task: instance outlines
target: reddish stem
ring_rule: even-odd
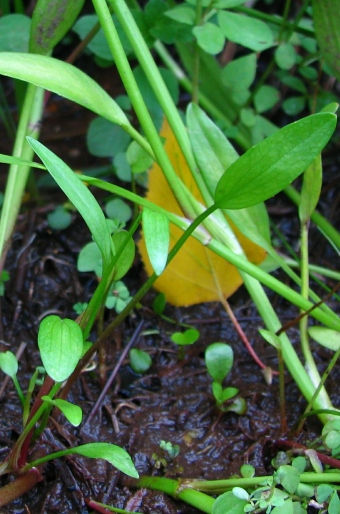
[[[333,457],[331,457],[319,452],[316,452],[317,455],[321,463],[322,463],[336,469],[340,469],[340,460],[337,459]],[[275,445],[285,448],[302,450],[304,452],[309,449],[303,445],[302,444],[291,441],[285,440],[278,440]]]
[[[38,469],[36,468],[31,468],[28,472],[0,489],[0,508],[6,505],[31,489],[40,481],[43,479]]]

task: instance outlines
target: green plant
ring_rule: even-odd
[[[29,52],[0,52],[0,73],[29,84],[23,100],[13,156],[2,156],[0,160],[11,164],[0,226],[0,253],[4,261],[3,248],[9,240],[20,204],[29,169],[35,166],[46,168],[86,222],[93,240],[87,248],[92,260],[85,268],[96,273],[101,279],[85,311],[76,322],[53,317],[42,321],[39,331],[39,346],[47,377],[29,413],[22,433],[3,466],[5,471],[20,475],[3,493],[6,503],[31,487],[40,477],[33,467],[46,461],[27,462],[29,445],[33,436],[43,430],[51,407],[66,407],[55,396],[60,388],[60,381],[68,380],[62,394],[66,395],[82,368],[124,318],[129,314],[191,236],[236,267],[269,332],[278,337],[283,361],[306,399],[325,424],[333,418],[334,410],[320,377],[309,347],[307,324],[308,316],[304,315],[300,325],[303,355],[308,367],[307,372],[285,332],[263,288],[268,287],[336,333],[340,331],[340,318],[309,288],[308,229],[319,195],[322,171],[320,153],[334,133],[336,106],[317,97],[316,69],[308,65],[313,53],[313,44],[309,41],[305,62],[294,49],[296,34],[314,36],[312,29],[303,27],[299,20],[306,14],[307,1],[293,24],[288,21],[288,9],[281,20],[259,16],[256,10],[244,10],[240,1],[186,4],[171,7],[159,2],[150,2],[143,12],[132,13],[123,0],[109,1],[114,17],[104,0],[92,0],[110,54],[120,74],[141,129],[137,131],[131,123],[126,102],[116,102],[93,80],[74,66],[48,56],[77,17],[83,2],[67,2],[68,9],[55,25],[55,13],[46,1],[40,0],[34,12],[29,40]],[[133,173],[143,172],[154,160],[162,171],[184,215],[178,215],[128,190],[94,177],[77,175],[58,157],[37,141],[44,89],[54,92],[90,109],[100,117],[93,126],[110,128],[120,143],[110,157],[118,170],[121,163]],[[287,187],[303,173],[302,193],[298,198],[301,227],[302,269],[299,278],[271,245],[267,212],[263,202]],[[112,287],[130,269],[134,256],[133,236],[141,221],[148,253],[154,273],[128,303],[128,293],[124,292],[122,310],[83,356],[84,344],[97,318],[101,316]],[[284,72],[296,65],[313,92],[312,112],[323,110],[294,122],[279,130],[262,115],[279,100],[278,92],[265,83],[276,62],[281,69],[279,80],[300,90],[301,96],[283,104],[286,112],[297,115],[305,95],[305,83]],[[168,74],[160,72],[149,49],[152,45],[175,72],[179,74],[164,46],[154,38],[160,37],[180,40],[177,47],[183,61],[192,74],[192,82],[181,74],[181,83],[193,93],[193,100],[182,117],[164,80]],[[134,203],[143,212],[135,217],[128,231],[116,229],[113,236],[100,206],[84,183]],[[228,219],[253,242],[263,248],[301,289],[299,293],[248,260]],[[174,169],[172,156],[167,154],[157,130],[164,114],[167,118],[201,197],[197,199]],[[219,409],[231,410],[226,401],[235,399],[236,389],[221,385],[230,368],[230,349],[226,365],[212,368],[213,392]],[[252,50],[252,54],[233,61],[223,70],[218,69],[212,56],[221,50],[226,38]],[[266,74],[255,81],[256,53],[275,45],[275,54]],[[192,491],[177,491],[177,483],[170,490],[185,498],[202,499],[206,513],[213,503]],[[333,28],[326,37],[336,43],[324,51],[330,67],[338,49]],[[128,51],[121,41],[123,33],[141,68],[132,71],[127,57]],[[183,231],[169,252],[171,222]],[[226,133],[244,148],[252,147],[240,157],[227,138]],[[338,245],[339,235],[318,217],[318,222]],[[312,5],[327,19],[326,2],[316,1]],[[276,488],[272,477],[256,477],[266,482],[267,491]],[[324,46],[327,31],[323,23],[317,35]],[[145,81],[153,95],[152,102],[142,93]],[[157,103],[155,124],[150,113],[155,97]],[[43,166],[32,163],[33,151],[41,158]],[[57,453],[54,457],[82,451],[74,448]],[[122,469],[137,476],[131,462]],[[247,495],[251,507],[261,500]],[[93,448],[84,448],[83,455],[93,456]],[[337,482],[336,473],[327,475],[327,480]],[[339,14],[332,6],[329,10],[336,20]],[[59,352],[53,353],[52,334]],[[196,103],[203,105],[216,124]],[[286,507],[293,502],[288,491]],[[227,344],[218,348],[225,356]],[[314,474],[311,480],[317,483],[320,478]],[[188,40],[193,43],[193,49],[184,44]],[[109,449],[101,446],[102,456]],[[146,23],[135,23],[143,17]],[[275,506],[267,502],[266,509]]]
[[[188,328],[190,329],[187,329],[183,332],[176,332],[171,335],[171,339],[178,347],[178,355],[180,359],[184,359],[184,347],[193,344],[199,339],[200,335],[199,331],[195,329],[191,328]]]
[[[209,375],[212,377],[213,381],[212,386],[212,390],[216,403],[218,409],[223,412],[227,412],[231,411],[240,414],[244,414],[246,411],[246,403],[244,399],[239,397],[235,398],[239,392],[238,388],[231,387],[223,388],[223,382],[232,369],[233,363],[233,350],[228,344],[216,342],[208,346],[205,352],[205,361]]]

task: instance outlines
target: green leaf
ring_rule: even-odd
[[[130,206],[124,201],[120,198],[115,198],[106,203],[105,209],[107,216],[112,219],[117,219],[122,222],[126,222],[130,220],[132,216],[132,211]]]
[[[0,52],[28,52],[30,33],[31,20],[29,17],[22,14],[9,14],[0,18]]]
[[[319,200],[322,184],[322,168],[321,155],[320,153],[304,172],[299,208],[299,215],[301,224],[306,224],[314,211]]]
[[[224,493],[217,498],[214,503],[212,509],[212,514],[244,514],[244,509],[248,502],[235,496],[232,491]]]
[[[187,24],[190,25],[194,25],[196,16],[195,11],[193,8],[187,5],[179,5],[165,12],[165,15],[172,19],[173,19],[181,23]]]
[[[214,397],[217,402],[217,403],[219,406],[222,402],[222,389],[223,391],[221,384],[218,382],[213,382],[212,385],[212,392]]]
[[[328,113],[319,113],[300,120],[285,127],[250,149],[234,163],[230,166],[218,183],[215,195],[216,206],[220,208],[233,209],[238,209],[257,204],[271,197],[283,189],[302,173],[328,142],[335,128],[336,117]]]
[[[98,277],[102,277],[102,256],[97,244],[94,242],[90,242],[83,247],[78,255],[77,266],[78,271],[83,272],[87,272],[94,271]]]
[[[290,498],[286,500],[282,505],[274,507],[274,509],[269,512],[272,514],[294,514],[293,502]]]
[[[278,481],[284,488],[288,493],[293,494],[296,490],[300,482],[300,475],[297,469],[289,465],[283,465],[279,467],[276,473],[276,478],[277,476]]]
[[[267,24],[260,20],[236,13],[225,11],[218,11],[218,22],[226,38],[230,40],[254,51],[259,52],[271,47],[274,43],[273,33]]]
[[[238,154],[222,132],[204,112],[197,104],[189,104],[187,111],[187,122],[190,141],[192,146],[195,158],[210,194],[214,195],[217,183],[227,168],[238,158]]]
[[[45,318],[40,325],[38,335],[38,344],[42,361],[48,375],[57,382],[61,382],[67,379],[74,370],[78,363],[82,353],[83,345],[83,335],[80,327],[75,321],[68,319],[63,320],[58,316],[52,315]]]
[[[222,383],[225,377],[227,376],[231,369],[233,364],[233,351],[231,347],[225,343],[221,343],[217,342],[212,344],[208,346],[205,352],[205,361],[207,368],[208,372],[215,382]]]
[[[13,157],[8,155],[0,154],[0,162],[7,164],[13,164],[24,165],[40,169],[46,169],[44,165],[30,161],[27,161],[17,157]]]
[[[141,374],[147,372],[145,371],[149,370],[152,364],[152,360],[150,355],[146,352],[142,350],[138,349],[132,349],[129,353],[130,359],[130,363],[131,367],[135,373]]]
[[[32,18],[31,31],[29,50],[31,53],[44,54],[48,54],[65,35],[72,26],[77,18],[84,4],[84,0],[38,0],[35,6]]]
[[[74,426],[79,426],[82,420],[82,410],[80,407],[62,399],[52,399],[48,396],[42,396],[42,400],[51,405],[55,406],[60,409],[60,410],[71,424]]]
[[[255,476],[255,467],[249,464],[245,464],[241,466],[240,471],[242,477],[245,478],[251,478],[254,476]]]
[[[1,52],[0,55],[0,73],[6,76],[26,81],[48,90],[75,102],[103,117],[122,126],[130,126],[128,119],[124,113],[107,93],[92,79],[87,75],[75,67],[65,62],[46,56],[30,54]]]
[[[171,339],[174,343],[180,346],[184,346],[193,344],[197,341],[200,335],[199,331],[195,329],[188,329],[183,332],[177,332],[173,334],[172,333]]]
[[[84,184],[70,168],[58,157],[45,147],[39,142],[31,138],[27,138],[30,145],[43,162],[50,173],[67,196],[77,209],[83,218],[89,229],[102,254],[104,263],[107,264],[111,256],[111,236],[103,213],[96,199]]]
[[[250,497],[248,492],[244,489],[240,487],[233,487],[232,492],[237,498],[248,501]]]
[[[135,244],[132,237],[128,236],[128,231],[119,231],[112,236],[112,240],[114,245],[115,251],[115,255],[123,246],[123,249],[115,264],[114,280],[117,281],[121,278],[128,272],[132,265],[134,260],[135,254]]]
[[[251,85],[255,79],[257,63],[256,53],[251,53],[247,55],[233,60],[225,66],[222,70],[221,74],[222,80],[226,87],[235,90],[247,90]]]
[[[166,298],[164,293],[159,293],[153,302],[153,311],[158,315],[162,315],[165,309],[166,305]]]
[[[306,98],[303,96],[293,96],[289,98],[288,98],[283,102],[282,107],[285,113],[291,116],[293,116],[297,115],[301,112],[302,112],[306,105]]]
[[[135,174],[141,173],[145,171],[152,165],[153,161],[152,157],[135,141],[132,141],[128,147],[126,154],[127,163],[129,164],[131,172]]]
[[[57,206],[55,210],[48,214],[47,218],[49,226],[53,229],[56,230],[61,230],[65,229],[70,226],[72,220],[72,216],[69,211],[64,208],[64,206],[60,205],[58,206]]]
[[[119,470],[131,477],[138,478],[139,476],[129,454],[124,449],[109,443],[100,442],[96,443],[89,443],[72,449],[72,453],[82,455],[86,457],[106,460]]]
[[[257,112],[260,113],[264,112],[274,107],[276,103],[280,100],[280,95],[279,91],[275,88],[267,85],[263,85],[256,93],[254,99],[254,105]]]
[[[120,152],[125,152],[130,140],[130,136],[119,126],[114,124],[106,119],[101,117],[98,117],[91,121],[86,137],[87,141],[87,146],[90,153],[98,157],[112,157],[116,155]]]
[[[337,80],[340,80],[340,64],[339,60],[340,48],[340,35],[339,31],[340,21],[340,15],[339,2],[336,0],[313,0],[313,12],[314,26],[317,40],[324,58],[329,67],[331,68]]]
[[[295,90],[303,94],[307,93],[307,89],[304,83],[300,78],[290,75],[283,75],[285,76],[280,75],[280,79],[282,83]]]
[[[213,1],[213,8],[223,9],[227,9],[235,7],[241,5],[245,3],[245,0],[215,0],[217,1]]]
[[[340,511],[340,502],[338,494],[339,493],[335,490],[333,494],[330,502],[328,506],[328,514],[338,514]]]
[[[328,499],[331,495],[333,493],[334,489],[331,485],[327,484],[321,484],[317,486],[316,491],[316,498],[319,503],[323,503],[323,502],[328,500]]]
[[[212,23],[207,22],[202,25],[194,27],[192,31],[197,40],[197,44],[206,52],[211,55],[215,55],[221,52],[224,46],[225,39],[224,35],[222,31],[219,27]]]
[[[285,43],[278,46],[275,52],[275,60],[280,69],[288,70],[292,68],[296,63],[297,55],[293,46],[289,43]]]
[[[237,395],[239,391],[237,388],[232,387],[228,387],[222,390],[221,401],[223,403]]]
[[[334,351],[338,351],[340,347],[340,333],[334,330],[322,327],[315,326],[309,328],[308,331],[309,335],[316,341],[323,346],[329,349]]]
[[[278,350],[280,350],[282,349],[282,345],[281,340],[276,334],[270,331],[263,329],[259,329],[259,331],[262,337],[270,344],[275,348]]]
[[[0,353],[0,369],[6,374],[12,378],[16,376],[18,369],[18,363],[15,355],[10,351],[5,351],[7,352]]]
[[[144,207],[142,220],[143,224],[143,230],[146,247],[151,264],[156,274],[159,275],[164,271],[167,261],[170,241],[170,233],[169,220],[164,214],[153,211]]]

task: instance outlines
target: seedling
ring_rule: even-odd
[[[190,345],[194,344],[198,339],[200,336],[200,334],[198,330],[191,328],[189,329],[188,329],[183,332],[177,332],[173,334],[172,333],[171,339],[178,347],[178,358],[182,360],[184,357],[184,347]]]
[[[180,454],[180,448],[178,444],[173,445],[170,441],[161,440],[159,446],[163,451],[163,456],[158,456],[155,452],[152,456],[152,458],[155,462],[154,465],[156,469],[160,469],[162,467],[166,470],[175,458]],[[180,472],[183,471],[176,466],[176,471]]]
[[[113,283],[109,290],[105,305],[109,309],[114,309],[118,313],[122,312],[132,299],[128,289],[122,281],[118,281]]]
[[[209,375],[212,377],[213,381],[212,386],[212,390],[216,403],[217,408],[222,412],[232,411],[243,415],[246,411],[246,401],[242,398],[235,398],[239,392],[238,388],[231,387],[223,388],[222,384],[232,368],[233,362],[233,352],[231,347],[224,343],[217,342],[208,346],[205,353],[205,361]]]

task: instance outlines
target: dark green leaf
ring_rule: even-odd
[[[125,152],[130,140],[130,136],[119,126],[101,117],[97,117],[90,123],[86,138],[87,140],[87,146],[90,153],[98,157],[111,157],[116,155],[120,152]]]
[[[259,89],[255,95],[254,99],[254,103],[256,111],[260,113],[264,112],[272,108],[280,99],[280,94],[278,90],[272,86],[264,85]]]
[[[285,113],[291,116],[293,116],[297,115],[301,112],[302,112],[306,105],[306,98],[303,96],[293,96],[289,98],[288,98],[283,102],[282,107]]]
[[[72,216],[69,211],[67,211],[64,207],[60,205],[61,206],[57,206],[55,210],[48,214],[47,219],[50,227],[55,230],[61,230],[65,229],[70,226],[72,220]]]
[[[84,0],[38,0],[35,6],[32,19],[30,42],[30,53],[48,54],[65,35],[72,26],[77,18],[84,4]]]
[[[38,344],[42,361],[48,375],[57,382],[61,382],[67,379],[74,370],[81,356],[83,347],[83,335],[79,325],[75,321],[68,319],[63,320],[58,316],[52,315],[46,317],[40,324],[38,335]]]
[[[239,14],[227,11],[218,11],[218,22],[226,38],[230,40],[254,51],[259,52],[271,47],[274,43],[273,35],[268,25],[260,20]]]
[[[303,183],[301,193],[299,208],[299,215],[301,223],[304,224],[308,222],[318,203],[321,191],[322,181],[322,172],[321,153],[315,159],[308,167],[305,171],[303,177]]]
[[[313,12],[314,26],[316,34],[316,38],[321,49],[322,54],[337,79],[340,80],[340,63],[339,59],[340,49],[340,34],[339,30],[340,22],[340,6],[338,0],[313,0]]]
[[[172,19],[173,19],[181,23],[184,23],[190,25],[194,25],[196,16],[195,11],[193,8],[187,5],[178,5],[170,10],[165,12],[165,15]]]
[[[31,22],[30,18],[22,14],[9,14],[0,18],[0,52],[28,52]]]
[[[275,60],[277,64],[281,69],[288,70],[294,66],[296,62],[297,55],[293,46],[289,43],[286,43],[279,45],[275,52]]]
[[[251,85],[255,79],[257,63],[256,53],[251,53],[247,55],[233,60],[229,63],[222,69],[221,76],[224,84],[229,88],[235,90],[247,90]]]
[[[320,152],[329,140],[335,128],[336,117],[328,113],[320,113],[306,118],[287,126],[249,150],[234,163],[230,166],[218,183],[215,195],[216,206],[220,208],[237,209],[257,204],[273,196],[292,182],[296,177],[300,175]]]

